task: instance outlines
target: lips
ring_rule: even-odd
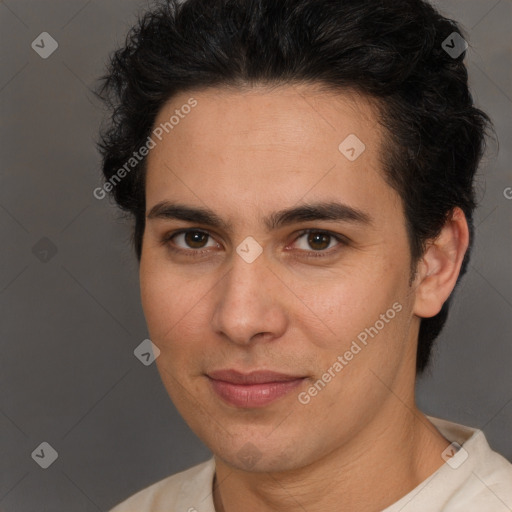
[[[300,385],[305,380],[305,376],[296,376],[270,371],[255,371],[248,373],[243,373],[230,369],[226,370],[211,371],[207,374],[212,390],[225,402],[238,408],[258,408],[266,406],[287,394]]]
[[[283,382],[295,380],[303,378],[303,376],[294,376],[272,371],[255,371],[248,373],[242,373],[235,370],[219,370],[217,371],[209,372],[208,376],[213,379],[228,382],[234,384],[243,384],[247,385],[254,384],[260,384],[278,382]]]

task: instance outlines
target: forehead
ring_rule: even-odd
[[[277,203],[293,203],[308,195],[307,199],[315,199],[314,195],[333,193],[348,204],[363,200],[371,192],[384,199],[381,188],[389,188],[382,175],[380,159],[383,140],[382,128],[378,122],[376,106],[368,98],[353,91],[333,92],[310,86],[282,86],[272,88],[261,86],[248,89],[216,88],[180,93],[169,100],[161,109],[155,121],[153,130],[160,128],[161,140],[153,137],[156,143],[147,160],[146,194],[148,206],[164,200],[186,197],[198,204],[216,202],[220,205],[232,204],[237,207],[267,205],[274,210]],[[196,103],[193,108],[184,107]]]
[[[181,93],[173,97],[161,108],[155,121],[155,126],[165,124],[175,112],[188,104],[193,96],[197,104],[190,112],[181,116],[179,122],[168,135],[177,141],[184,137],[191,143],[198,146],[204,146],[217,141],[226,134],[231,134],[231,140],[223,139],[223,144],[218,146],[219,151],[228,147],[230,142],[244,143],[245,150],[260,144],[269,144],[275,148],[281,143],[291,147],[294,143],[306,149],[315,141],[320,140],[330,143],[330,134],[335,141],[345,134],[356,132],[367,135],[371,130],[377,138],[381,135],[376,116],[376,103],[368,97],[351,90],[333,92],[319,86],[307,85],[284,85],[271,87],[262,85],[249,88],[237,89],[230,87],[209,88],[201,90]]]

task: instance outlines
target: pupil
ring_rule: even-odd
[[[315,234],[310,234],[308,242],[312,247],[313,245],[313,249],[318,250],[325,249],[329,245],[328,241],[329,239],[329,235],[318,233],[313,233]],[[324,242],[323,247],[315,249],[314,244],[318,243],[322,244],[322,238]]]
[[[195,248],[201,247],[201,241],[205,242],[204,241],[205,236],[206,238],[206,234],[198,232],[189,232],[187,233],[186,234],[186,240],[187,244]],[[195,245],[196,243],[200,244],[196,247]]]

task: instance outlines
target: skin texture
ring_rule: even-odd
[[[468,242],[468,229],[463,213],[456,208],[438,238],[429,245],[411,284],[411,261],[401,198],[384,180],[379,159],[386,139],[371,103],[357,93],[321,93],[311,85],[236,90],[221,88],[183,93],[171,99],[160,112],[154,126],[164,122],[192,96],[198,105],[158,142],[147,158],[146,213],[162,200],[211,209],[232,226],[232,231],[180,220],[147,218],[140,269],[141,297],[151,339],[162,351],[156,362],[167,392],[187,423],[213,452],[217,463],[214,498],[217,512],[297,510],[299,505],[309,512],[343,510],[372,512],[383,510],[415,487],[443,464],[441,453],[450,444],[415,406],[414,392],[416,348],[420,317],[435,316],[453,289]],[[218,369],[269,370],[308,378],[295,390],[262,408],[242,409],[225,403],[213,392],[206,373]],[[274,211],[316,201],[336,201],[365,212],[371,223],[318,220],[300,222],[268,231],[262,219]],[[360,332],[373,325],[397,302],[402,308],[307,405],[299,402],[298,393],[306,391],[347,351]],[[337,148],[349,134],[356,134],[367,148],[355,161],[350,161]],[[251,264],[245,261],[235,250],[250,235],[264,250]],[[346,244],[331,238],[310,241],[299,231],[306,228],[342,235]],[[180,229],[193,229],[209,233],[202,239],[178,235],[164,243],[165,237]],[[198,258],[175,253],[172,246],[189,253],[204,251]]]

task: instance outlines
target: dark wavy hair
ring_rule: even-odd
[[[470,228],[470,245],[463,262],[459,278],[466,272],[474,232],[472,216],[475,205],[474,176],[485,149],[487,130],[492,124],[488,116],[473,105],[464,58],[465,52],[453,59],[443,47],[443,42],[454,32],[463,33],[457,23],[444,17],[424,0],[187,0],[181,3],[176,0],[161,0],[141,15],[128,33],[125,44],[111,55],[106,74],[100,80],[97,93],[110,110],[109,125],[102,128],[98,145],[101,154],[104,179],[107,183],[144,143],[152,131],[155,119],[165,102],[178,93],[214,87],[245,88],[262,84],[270,86],[301,84],[319,85],[333,91],[353,90],[362,93],[376,104],[380,123],[386,135],[386,151],[382,151],[381,162],[386,180],[401,196],[407,225],[413,268],[424,252],[428,240],[435,238],[455,206],[463,210]],[[137,258],[140,262],[145,224],[145,157],[121,180],[108,190],[119,207],[134,217],[133,242]],[[417,373],[422,373],[428,364],[433,343],[447,319],[451,295],[436,317],[421,319],[416,362]]]

